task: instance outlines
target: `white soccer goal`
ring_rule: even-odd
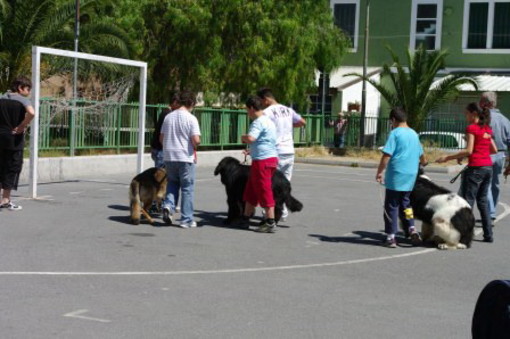
[[[41,56],[45,56],[60,57],[106,63],[139,68],[140,72],[139,79],[139,94],[138,133],[138,141],[137,172],[140,173],[143,169],[143,158],[145,138],[146,98],[147,64],[144,62],[104,56],[51,48],[36,46],[32,46],[32,95],[35,113],[35,117],[31,124],[30,143],[30,161],[29,184],[29,194],[31,198],[37,198],[38,166],[39,140],[40,110],[41,76]],[[106,86],[107,90],[113,93],[112,98],[116,100],[127,93],[126,84],[129,80],[123,79],[121,84],[114,84],[115,91],[111,91],[111,86]],[[56,101],[55,105],[57,110],[66,108],[65,103]],[[96,103],[91,109],[99,110],[98,105]]]

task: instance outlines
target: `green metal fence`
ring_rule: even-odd
[[[423,146],[427,148],[441,148],[451,150],[461,149],[465,147],[464,133],[466,128],[466,121],[452,118],[448,119],[445,118],[437,119],[426,119],[418,133]],[[388,118],[370,117],[366,117],[364,121],[365,126],[365,135],[364,146],[376,148],[384,145],[390,132],[392,131],[391,123]],[[360,145],[360,129],[362,121],[360,117],[349,117],[347,129],[345,137],[345,146],[351,147]],[[325,144],[328,145],[332,144],[333,132],[332,128],[327,128],[325,135]]]
[[[42,100],[40,107],[40,143],[39,147],[40,151],[59,150],[70,154],[73,148],[78,153],[95,149],[105,149],[114,150],[119,153],[125,150],[136,151],[138,143],[138,103],[120,104],[106,104],[91,113],[86,102],[78,102],[74,115],[71,110],[58,109],[48,100]],[[199,122],[201,130],[201,146],[211,149],[220,149],[242,147],[241,136],[248,130],[249,120],[245,110],[236,110],[209,108],[197,108],[193,111]],[[307,122],[306,126],[294,129],[294,138],[296,146],[323,145],[329,146],[333,144],[333,129],[330,125],[330,118],[315,114],[303,115]],[[439,147],[458,148],[463,145],[448,144],[442,139],[460,136],[465,128],[465,123],[454,120],[426,120],[424,131],[432,132],[421,136]],[[391,129],[387,118],[366,117],[365,122],[365,146],[376,147],[383,145]],[[145,140],[146,146],[150,145],[157,116],[167,105],[147,105]],[[346,146],[359,146],[359,133],[362,120],[358,117],[349,117],[345,140]],[[71,140],[73,128],[75,141]]]

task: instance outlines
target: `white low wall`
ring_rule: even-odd
[[[130,173],[136,174],[137,162],[137,154],[131,154],[129,155],[84,156],[70,157],[39,158],[38,167],[38,182],[55,182],[102,175],[110,175]],[[231,156],[243,161],[244,157],[241,150],[235,150],[231,151],[208,151],[198,152],[198,166],[215,166],[224,156]],[[29,172],[30,166],[29,159],[25,159],[22,171],[20,177],[20,184],[28,184]],[[144,155],[144,167],[148,168],[153,166],[153,162],[149,154]]]

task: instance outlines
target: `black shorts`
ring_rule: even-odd
[[[0,149],[0,184],[2,189],[12,189],[17,190],[19,178],[22,169],[23,161],[23,150],[10,150]]]

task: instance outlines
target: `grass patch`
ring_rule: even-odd
[[[340,156],[331,154],[329,148],[322,146],[312,146],[314,147],[296,149],[296,157],[307,158],[320,157],[318,158],[341,159],[344,157],[360,159],[367,161],[378,162],[381,157],[381,151],[367,148],[352,147],[346,149],[345,155]],[[436,148],[424,148],[425,155],[431,165],[437,158],[452,153],[447,153]],[[454,160],[445,164],[435,164],[439,166],[446,166],[455,165]],[[353,163],[351,167],[358,167],[359,163]]]
[[[314,157],[324,157],[329,155],[329,149],[321,145],[313,145],[315,146],[304,148],[299,148],[295,150],[295,156],[303,158]]]

